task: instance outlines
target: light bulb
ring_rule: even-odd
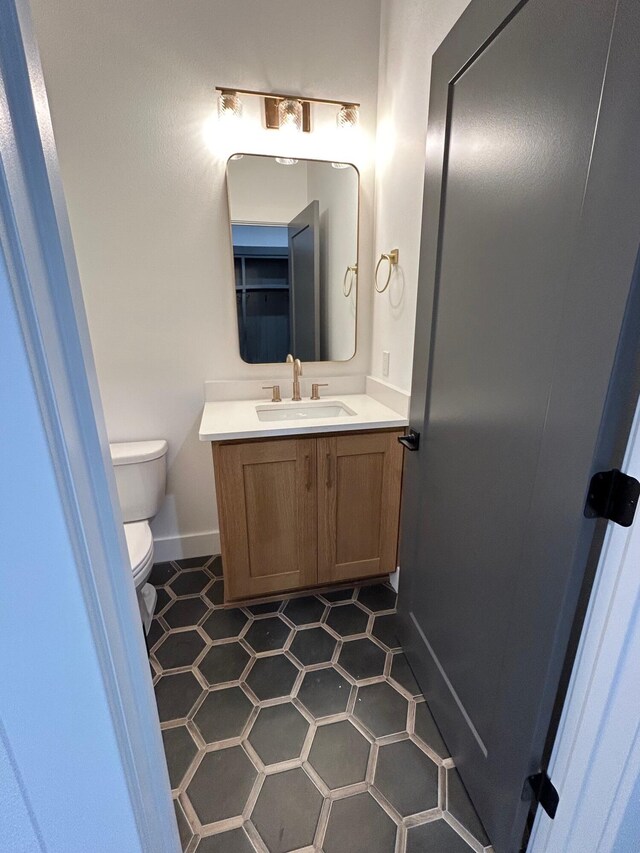
[[[236,92],[230,91],[223,91],[219,93],[218,104],[218,114],[219,120],[227,122],[239,120],[242,116],[243,107],[241,99]]]
[[[338,111],[336,119],[337,127],[342,130],[348,130],[353,128],[359,124],[359,107],[352,104],[343,104]]]
[[[302,131],[303,109],[302,102],[298,99],[286,98],[279,101],[278,106],[278,113],[279,129],[282,131],[296,133]]]

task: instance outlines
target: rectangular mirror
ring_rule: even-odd
[[[289,352],[303,361],[346,361],[355,355],[356,332],[359,175],[355,167],[347,164],[243,154],[235,154],[227,162],[227,181],[234,261],[237,314],[241,357],[248,363],[283,362]]]

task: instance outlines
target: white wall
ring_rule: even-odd
[[[173,537],[184,536],[185,553],[202,553],[217,526],[210,449],[197,438],[205,379],[259,378],[288,382],[289,371],[245,364],[239,357],[224,175],[227,156],[237,151],[356,162],[362,173],[360,247],[363,278],[370,276],[372,249],[373,151],[376,116],[380,0],[266,1],[260,0],[193,0],[186,4],[171,0],[31,0],[88,316],[109,435],[112,440],[166,437],[170,446],[168,499],[153,525],[155,537],[171,539],[164,556],[172,555]],[[314,108],[314,132],[291,141],[261,127],[257,101],[247,103],[240,133],[222,133],[216,122],[216,85],[297,93],[362,102],[360,137],[349,147],[335,129],[336,108]],[[359,316],[359,350],[353,362],[330,367],[334,376],[369,371],[371,294],[364,287]],[[327,373],[319,364],[305,369],[305,384]]]
[[[410,391],[417,290],[418,262],[421,228],[424,166],[431,56],[468,4],[468,0],[382,0],[376,172],[375,239],[376,258],[395,247],[399,249],[399,264],[386,293],[374,295],[371,374],[382,379],[382,351],[390,351],[390,370],[386,381],[406,391]]]
[[[308,190],[307,163],[301,161],[293,165],[280,165],[271,157],[245,157],[240,160],[229,161],[227,171],[231,220],[235,222],[286,224],[308,204]]]

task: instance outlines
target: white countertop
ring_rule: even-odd
[[[409,420],[366,394],[345,394],[332,396],[316,401],[303,400],[301,404],[285,400],[281,403],[270,404],[266,399],[205,402],[199,433],[200,441],[224,441],[241,439],[262,438],[367,429],[401,428],[407,426]],[[255,407],[272,407],[325,406],[341,402],[355,414],[331,417],[315,418],[308,416],[302,419],[275,421],[260,421]]]

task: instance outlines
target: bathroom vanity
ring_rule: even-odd
[[[347,361],[355,354],[358,293],[358,241],[359,173],[351,164],[240,154],[233,155],[226,166],[240,357],[249,364],[273,364],[273,377],[279,376],[285,358],[293,372],[291,386],[272,385],[272,402],[254,399],[208,401],[205,405],[199,438],[212,444],[227,602],[388,574],[396,569],[403,450],[397,440],[408,420],[367,394],[319,395],[325,383],[312,383],[305,391],[312,399],[302,400],[300,379],[303,363]],[[255,381],[251,394],[259,395],[264,386]],[[292,399],[282,402],[279,389]]]
[[[199,438],[212,444],[224,572],[226,600],[231,601],[388,574],[396,569],[403,449],[397,440],[407,420],[367,395],[344,395],[341,399],[270,404],[257,400],[205,403]]]

